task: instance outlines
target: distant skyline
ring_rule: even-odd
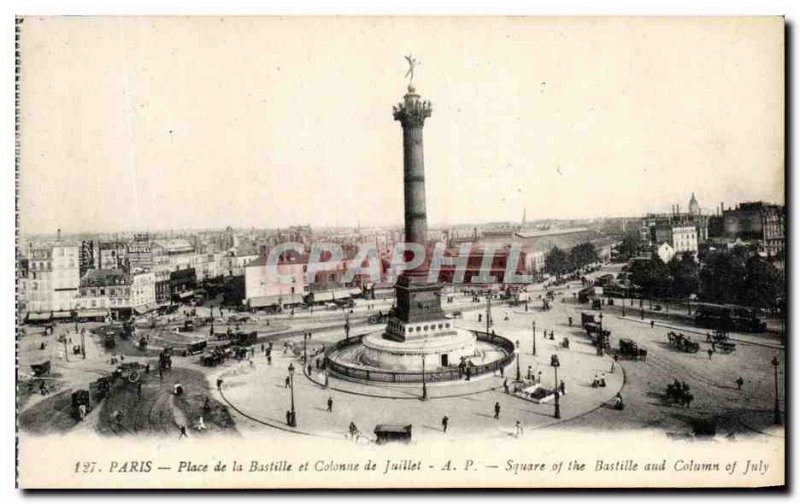
[[[685,210],[693,191],[703,209],[753,200],[784,204],[784,128],[783,19],[777,18],[333,18],[28,18],[22,26],[20,230],[25,234],[159,230],[183,228],[271,228],[306,223],[316,227],[399,226],[403,217],[401,129],[390,110],[405,94],[405,55],[411,53],[422,62],[414,74],[418,93],[433,103],[433,114],[424,127],[429,225],[519,221],[525,208],[528,220],[639,216],[649,212],[669,212],[673,203]]]

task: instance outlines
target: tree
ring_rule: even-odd
[[[573,268],[579,268],[598,261],[599,260],[599,256],[593,244],[586,242],[575,246],[571,250],[569,255],[570,261],[572,264]]]
[[[672,282],[671,296],[679,298],[687,298],[692,294],[697,293],[699,286],[699,267],[692,254],[685,254],[679,259],[674,256],[667,265]]]
[[[756,254],[745,262],[745,276],[742,289],[739,293],[739,304],[762,308],[775,308],[779,299],[783,298],[785,294],[785,280],[783,274],[771,264]]]
[[[561,249],[554,246],[545,256],[545,272],[559,276],[573,269],[570,259],[567,253]]]
[[[736,304],[739,299],[739,293],[744,287],[746,273],[745,264],[745,257],[742,252],[735,249],[731,251],[723,250],[709,253],[699,273],[699,280],[702,299],[707,301],[724,304]]]
[[[654,254],[651,259],[636,261],[631,265],[630,272],[630,276],[631,282],[641,288],[646,298],[650,299],[651,305],[654,297],[669,295],[671,289],[672,281],[667,266],[658,256]]]
[[[617,251],[619,256],[619,260],[625,261],[638,255],[642,243],[641,238],[638,233],[630,233],[625,235],[621,243],[617,247]]]

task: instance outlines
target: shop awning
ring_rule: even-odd
[[[272,306],[276,306],[280,304],[281,300],[281,296],[271,295],[273,296],[259,296],[251,298],[247,300],[247,304],[251,309],[262,308]]]
[[[320,292],[312,293],[313,297],[313,302],[317,303],[318,302],[328,302],[334,300],[334,295],[332,291],[324,291]]]
[[[37,321],[35,322],[44,321],[49,321],[51,318],[51,314],[48,312],[43,312],[41,313],[28,313],[27,318],[28,321]]]
[[[177,292],[177,296],[181,299],[186,299],[191,297],[194,296],[194,291],[186,291],[178,293]]]
[[[72,318],[72,313],[69,311],[57,311],[53,313],[53,318],[56,319],[67,319]]]
[[[142,305],[134,307],[134,311],[139,315],[147,313],[156,309],[158,304],[154,303],[147,303]]]
[[[78,311],[78,316],[84,318],[90,318],[105,317],[108,315],[108,311],[104,309],[87,309]]]
[[[354,297],[355,296],[361,296],[362,294],[362,290],[359,288],[350,288],[349,291],[350,295]]]

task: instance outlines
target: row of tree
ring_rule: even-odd
[[[545,272],[558,276],[572,272],[590,264],[597,262],[599,259],[598,253],[593,244],[586,242],[575,246],[567,252],[555,246],[545,255]]]
[[[695,293],[703,301],[724,304],[735,304],[765,308],[774,308],[785,296],[785,279],[783,274],[771,263],[742,246],[730,250],[712,251],[705,256],[702,265],[699,265],[691,254],[684,254],[679,260],[676,256],[666,264],[655,254],[649,260],[633,262],[630,269],[630,281],[641,289],[645,298],[686,298]]]

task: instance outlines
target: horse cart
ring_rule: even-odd
[[[696,353],[699,351],[700,347],[699,343],[693,341],[688,337],[681,333],[677,333],[670,331],[668,334],[669,345],[675,348],[679,351],[689,353]]]
[[[120,378],[129,382],[130,383],[137,383],[141,379],[142,373],[142,366],[137,362],[126,362],[119,365],[113,374],[113,378]]]
[[[51,361],[47,360],[40,363],[34,364],[31,365],[32,372],[35,377],[41,377],[49,375],[51,370]]]
[[[621,338],[619,341],[619,349],[616,354],[617,356],[634,360],[641,360],[646,361],[647,357],[647,350],[638,346],[636,342],[630,339]]]
[[[690,392],[689,386],[684,383],[680,383],[676,380],[674,383],[667,385],[665,396],[667,402],[672,405],[677,404],[681,406],[685,406],[688,408],[693,399],[693,396]]]

